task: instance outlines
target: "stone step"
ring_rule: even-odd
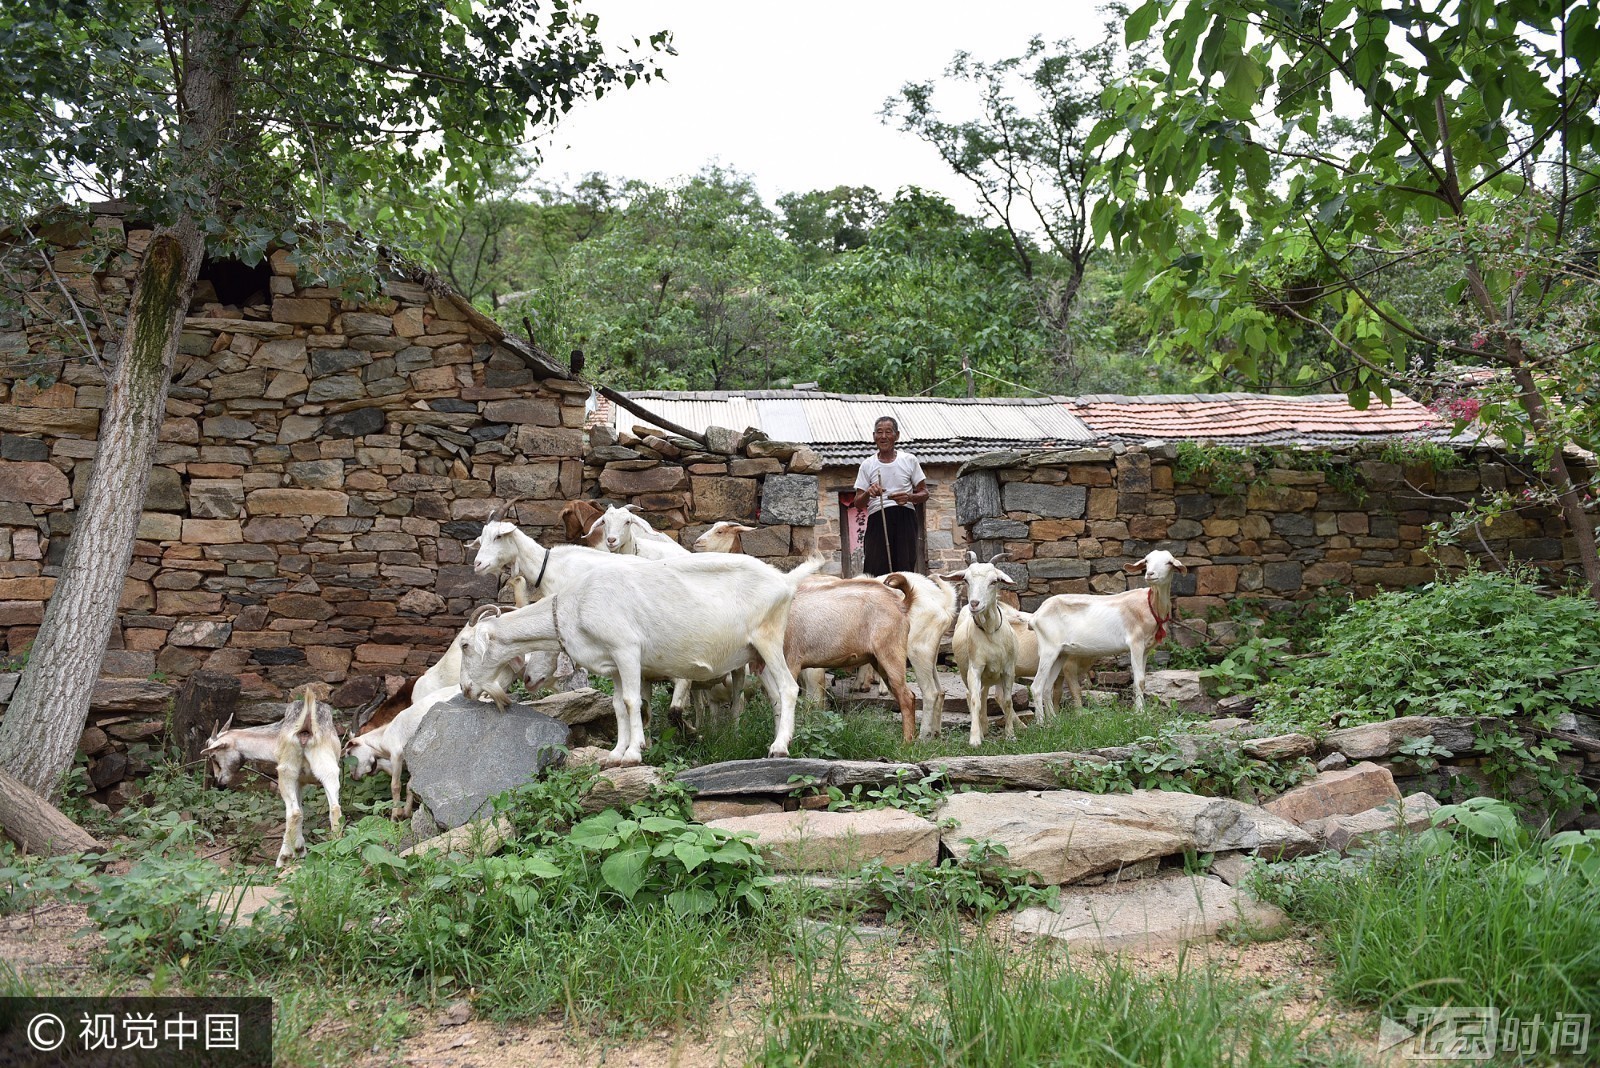
[[[1256,937],[1286,931],[1291,924],[1286,914],[1215,877],[1176,874],[1106,886],[1063,888],[1057,912],[1040,906],[1019,911],[1011,922],[1014,931],[1056,939],[1084,949],[1133,951],[1166,948],[1207,940],[1241,927]]]

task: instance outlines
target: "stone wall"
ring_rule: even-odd
[[[984,558],[1003,549],[1014,557],[1004,568],[1025,585],[1020,602],[1029,611],[1053,593],[1116,593],[1130,586],[1122,566],[1159,547],[1180,555],[1191,569],[1174,582],[1173,592],[1195,639],[1204,638],[1204,616],[1238,597],[1272,602],[1302,600],[1335,585],[1365,597],[1380,589],[1432,582],[1436,569],[1426,550],[1428,524],[1443,520],[1482,490],[1516,489],[1526,482],[1518,468],[1485,452],[1464,458],[1464,466],[1442,472],[1351,457],[1333,457],[1329,467],[1350,473],[1331,485],[1328,470],[1241,467],[1226,487],[1214,487],[1206,475],[1193,482],[1177,481],[1173,446],[989,454],[965,464],[956,487],[958,517]],[[1497,519],[1483,530],[1484,540],[1498,557],[1534,564],[1558,578],[1577,563],[1558,511],[1537,506]],[[1448,569],[1464,567],[1468,553],[1446,546],[1439,556]],[[1462,542],[1467,550],[1482,552],[1475,538]]]
[[[281,250],[260,270],[233,263],[224,268],[260,286],[224,305],[210,277],[203,277],[184,332],[134,554],[95,703],[94,739],[139,740],[154,735],[174,685],[201,667],[241,678],[244,701],[275,699],[307,681],[334,684],[336,704],[356,704],[389,676],[413,676],[432,664],[471,608],[496,596],[496,580],[475,575],[464,547],[497,502],[523,497],[516,516],[525,529],[555,539],[561,502],[582,492],[585,404],[589,393],[448,291],[411,271],[388,269],[374,296],[359,300],[302,274]],[[73,318],[52,278],[34,262],[22,310],[0,315],[0,640],[11,655],[26,651],[42,618],[95,454],[104,381],[73,344]],[[100,344],[115,344],[145,230],[105,217],[56,227],[55,271],[86,309]],[[81,250],[92,238],[112,252],[109,264],[93,270]]]
[[[607,503],[635,505],[654,527],[675,537],[687,548],[716,521],[732,520],[757,528],[741,536],[744,551],[786,569],[808,557],[818,545],[820,455],[803,445],[769,440],[760,430],[735,431],[714,426],[707,429],[705,444],[678,435],[664,435],[654,427],[643,425],[614,433],[605,426],[590,427],[590,448],[584,459],[584,495]]]

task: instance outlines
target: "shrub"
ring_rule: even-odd
[[[1347,726],[1413,714],[1539,717],[1581,706],[1600,706],[1600,671],[1562,672],[1586,662],[1600,646],[1600,604],[1580,595],[1545,596],[1526,572],[1487,573],[1471,571],[1456,579],[1406,591],[1388,592],[1355,604],[1328,625],[1319,643],[1320,658],[1299,661],[1262,690],[1257,717],[1296,727]]]

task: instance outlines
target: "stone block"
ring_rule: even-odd
[[[1300,824],[1330,816],[1361,813],[1392,800],[1398,801],[1401,797],[1389,768],[1365,761],[1340,770],[1323,772],[1311,780],[1286,792],[1263,806],[1267,811]]]
[[[272,318],[274,322],[315,326],[326,326],[330,324],[333,312],[332,301],[328,299],[287,297],[281,296],[272,301]]]
[[[685,488],[690,485],[690,478],[684,468],[676,465],[658,465],[644,470],[621,470],[609,465],[601,474],[600,483],[602,490],[613,496],[631,496],[648,493],[662,493]]]
[[[1037,558],[1026,562],[1027,576],[1031,579],[1053,580],[1058,579],[1081,579],[1090,577],[1092,566],[1089,560],[1063,558]]]
[[[957,478],[954,485],[957,522],[964,526],[970,526],[985,518],[1000,516],[1004,510],[1001,499],[998,480],[992,471],[978,471],[964,474]]]
[[[1385,758],[1397,754],[1402,746],[1412,739],[1430,737],[1436,746],[1456,754],[1466,754],[1476,747],[1471,717],[1447,717],[1407,716],[1381,722],[1361,725],[1330,732],[1323,741],[1323,748],[1357,761]]]
[[[876,859],[890,867],[937,860],[940,836],[936,824],[900,809],[875,809],[855,812],[823,812],[803,811],[728,818],[710,821],[707,825],[733,833],[755,834],[754,845],[778,871],[852,871],[868,859]]]
[[[246,507],[251,516],[344,516],[349,514],[349,496],[343,492],[311,489],[259,489],[246,494]]]
[[[1303,566],[1297,561],[1275,561],[1264,564],[1262,568],[1264,582],[1267,588],[1281,592],[1295,592],[1303,587]]]
[[[1252,483],[1249,487],[1246,500],[1248,509],[1252,512],[1288,512],[1309,511],[1316,507],[1318,495],[1313,491],[1297,489],[1292,487],[1270,484]]]
[[[1085,514],[1088,490],[1084,487],[1072,485],[1050,486],[1029,483],[1015,482],[1004,485],[1001,494],[1005,512],[1028,512],[1043,518],[1082,518]]]
[[[0,500],[27,504],[54,505],[69,497],[72,491],[67,477],[52,464],[41,462],[0,462]]]
[[[486,402],[484,409],[484,418],[491,422],[557,427],[561,425],[560,403],[554,400],[543,398],[518,398]]]
[[[488,798],[536,778],[544,768],[561,760],[569,734],[568,726],[519,704],[502,711],[459,696],[435,706],[424,717],[404,752],[412,787],[441,826],[451,829],[488,812]]]
[[[978,520],[971,528],[971,536],[975,539],[1020,540],[1028,539],[1030,532],[1028,524],[1014,520],[999,518],[986,518]]]
[[[792,474],[768,476],[762,485],[760,519],[763,525],[788,524],[794,526],[810,527],[818,524],[818,476]]]
[[[182,519],[181,540],[188,544],[231,544],[243,542],[243,537],[240,522],[236,519]]]

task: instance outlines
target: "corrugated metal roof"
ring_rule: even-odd
[[[990,450],[1092,443],[1096,435],[1066,408],[1066,397],[961,399],[854,395],[795,390],[693,391],[634,391],[626,395],[671,422],[699,432],[712,425],[738,429],[757,427],[774,439],[808,443],[829,463],[856,464],[870,447],[873,424],[882,415],[892,415],[900,423],[902,444],[924,462],[957,462]],[[618,414],[622,422],[649,423],[624,412]]]

